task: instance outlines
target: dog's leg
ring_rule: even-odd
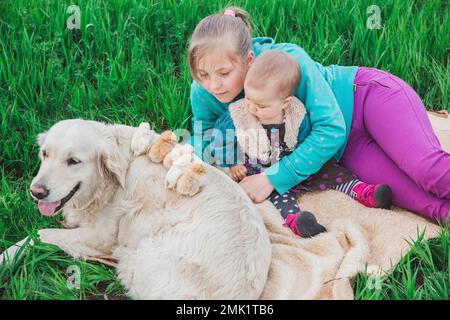
[[[4,264],[6,262],[9,266],[13,260],[14,261],[15,258],[18,259],[22,256],[23,252],[27,246],[31,246],[35,244],[34,243],[33,240],[28,237],[26,237],[26,238],[18,242],[4,251],[0,256],[0,266]],[[17,258],[16,257],[17,254]]]
[[[78,228],[69,230],[61,229],[43,229],[38,231],[41,242],[56,245],[64,251],[75,258],[81,258],[87,261],[92,261],[99,262],[112,267],[117,267],[118,261],[103,251],[94,249],[86,244],[83,243],[81,239],[88,234],[93,234],[87,229]],[[34,245],[33,240],[28,237],[25,238],[3,252],[0,256],[0,266],[6,263],[10,265],[12,261],[19,259],[23,253],[23,250],[28,246]]]
[[[105,243],[108,240],[103,237],[98,239],[100,231],[88,228],[76,228],[74,229],[42,229],[38,231],[41,241],[45,243],[56,245],[68,254],[77,259],[80,258],[87,260],[90,258],[103,256],[112,254],[101,247],[105,247]],[[97,241],[99,245],[95,245]]]

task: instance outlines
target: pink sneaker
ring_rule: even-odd
[[[356,200],[367,207],[373,208],[377,208],[390,209],[392,202],[392,192],[390,188],[387,184],[380,184],[374,185],[363,182],[359,182],[353,187],[352,191],[352,195],[354,195]]]
[[[297,235],[303,238],[310,238],[320,233],[327,231],[325,227],[318,223],[314,215],[307,211],[303,211],[293,214],[288,214],[285,220],[284,226],[288,227]]]

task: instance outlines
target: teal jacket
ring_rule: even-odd
[[[302,76],[301,82],[295,94],[305,105],[311,122],[311,130],[309,134],[290,155],[283,158],[277,163],[264,170],[272,184],[279,194],[283,194],[296,185],[318,171],[332,157],[339,161],[346,147],[350,131],[353,113],[353,84],[358,67],[354,66],[349,67],[333,65],[326,67],[312,60],[302,48],[294,44],[286,43],[275,44],[272,38],[252,38],[252,49],[256,57],[267,50],[279,50],[292,55],[301,66]],[[222,103],[195,81],[193,81],[191,87],[191,105],[193,114],[192,123],[192,136],[190,142],[193,146],[196,154],[205,161],[210,163],[214,160],[210,144],[211,134],[216,122],[222,114],[228,110],[229,103]],[[233,102],[244,97],[244,92],[242,92]]]

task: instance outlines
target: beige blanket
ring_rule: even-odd
[[[402,255],[408,252],[411,241],[417,239],[419,232],[425,231],[425,239],[436,237],[439,233],[439,227],[412,213],[401,209],[388,210],[367,208],[339,192],[330,190],[302,195],[299,200],[304,209],[315,213],[319,220],[329,231],[310,239],[299,239],[287,228],[282,226],[282,220],[270,202],[266,201],[258,206],[269,231],[273,247],[273,255],[267,284],[261,298],[266,299],[353,299],[354,295],[351,283],[357,273],[367,271],[372,274],[374,282],[380,273],[389,272],[399,261]],[[429,114],[434,129],[446,151],[450,152],[450,119]]]

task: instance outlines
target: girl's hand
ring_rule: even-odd
[[[234,181],[238,182],[245,178],[247,171],[248,171],[244,164],[238,164],[237,165],[230,167],[230,172],[231,176]]]
[[[240,182],[240,185],[254,203],[260,203],[267,199],[273,191],[275,189],[264,172],[259,174],[246,177]]]

